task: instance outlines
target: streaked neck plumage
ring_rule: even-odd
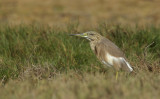
[[[97,39],[90,40],[90,46],[93,51],[95,50],[95,46],[103,39],[101,38],[105,38],[101,36],[102,37],[95,38]]]

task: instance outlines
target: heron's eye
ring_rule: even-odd
[[[89,35],[93,35],[95,34],[91,34]]]

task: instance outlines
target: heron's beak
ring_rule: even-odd
[[[86,33],[83,33],[79,34],[70,34],[70,36],[76,36],[83,37],[87,37],[87,34]]]

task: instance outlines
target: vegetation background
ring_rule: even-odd
[[[159,28],[160,20],[160,1],[158,0],[44,0],[1,0],[0,3],[0,99],[18,99],[16,98],[25,99],[35,98],[42,99],[46,98],[61,99],[115,99],[119,98],[124,99],[159,99],[160,95],[160,26]],[[120,72],[118,80],[116,82],[114,69],[104,67],[97,59],[91,50],[88,41],[81,38],[71,37],[67,35],[69,34],[88,31],[89,30],[93,30],[98,32],[112,41],[116,44],[123,50],[134,69],[134,73],[128,74],[124,72]]]

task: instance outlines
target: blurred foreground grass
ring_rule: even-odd
[[[125,52],[136,73],[134,74],[128,75],[121,71],[118,81],[115,81],[115,73],[113,69],[103,68],[103,66],[97,59],[90,49],[88,41],[81,38],[71,37],[67,35],[75,32],[77,28],[74,24],[65,29],[61,29],[53,28],[41,25],[20,25],[16,26],[2,25],[0,27],[0,77],[1,81],[0,86],[0,99],[9,98],[52,98],[73,99],[77,98],[82,99],[95,98],[99,99],[108,97],[109,98],[138,98],[138,97],[147,99],[156,98],[160,97],[160,88],[159,84],[160,80],[160,36],[160,28],[155,28],[154,26],[150,26],[145,28],[134,28],[109,25],[101,24],[95,29],[91,28],[87,30],[94,30],[100,33],[114,42]],[[85,30],[80,30],[80,32],[85,32]]]

